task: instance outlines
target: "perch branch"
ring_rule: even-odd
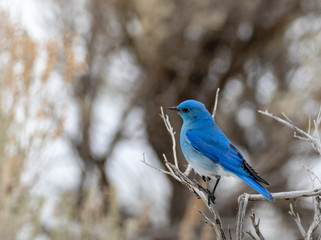
[[[272,194],[275,199],[284,199],[308,197],[313,197],[314,209],[314,215],[313,220],[307,232],[306,232],[301,223],[301,220],[299,214],[294,212],[292,204],[290,204],[290,209],[289,213],[293,218],[297,225],[304,239],[313,239],[313,234],[316,229],[321,223],[321,208],[320,203],[321,201],[320,196],[321,188],[316,188],[312,190],[296,191],[292,192],[276,193]],[[312,144],[313,149],[321,155],[321,142],[319,133],[319,129],[321,121],[321,109],[320,107],[317,117],[317,119],[313,121],[314,126],[314,130],[311,135],[311,121],[309,117],[308,131],[306,132],[299,128],[295,126],[291,120],[282,112],[284,119],[281,118],[267,111],[258,111],[262,114],[268,116],[285,125],[293,129],[294,133],[294,137],[303,140],[307,141]],[[312,171],[308,170],[310,174],[311,179],[313,184],[313,176],[320,182],[319,178],[315,175]],[[252,195],[249,199],[257,197]],[[260,199],[250,199],[253,200],[262,200]]]
[[[236,235],[236,239],[238,240],[242,239],[244,234],[243,231],[243,221],[246,211],[246,210],[248,203],[249,198],[249,194],[242,194],[238,199],[239,206],[238,211],[237,218]]]
[[[248,202],[249,201],[265,201],[266,199],[263,195],[259,194],[250,194],[244,193],[238,198],[239,208],[237,218],[236,234],[236,238],[237,240],[242,239],[244,234],[243,231],[243,220],[245,215]],[[293,199],[310,197],[319,196],[321,195],[321,187],[309,190],[294,191],[286,192],[272,193],[273,198],[276,200],[288,200]],[[315,225],[313,226],[319,226],[321,219],[317,220],[316,221],[317,215],[315,215]],[[313,232],[316,229],[314,228]],[[300,230],[302,233],[301,229]]]
[[[313,189],[307,190],[292,191],[284,192],[272,193],[273,198],[276,200],[285,200],[310,197],[316,196],[320,196],[321,194],[321,187]],[[245,193],[244,195],[248,195],[248,200],[251,201],[265,201],[266,199],[263,195],[259,194],[249,194]]]

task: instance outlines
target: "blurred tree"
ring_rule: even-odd
[[[266,121],[252,121],[242,114],[255,114],[256,109],[268,107],[281,112],[279,98],[292,87],[287,81],[289,71],[292,63],[288,59],[288,49],[284,40],[284,35],[293,22],[302,16],[318,11],[317,3],[312,1],[308,3],[301,1],[286,0],[284,1],[245,1],[240,2],[230,1],[158,1],[139,1],[135,3],[124,1],[118,1],[118,15],[122,18],[123,28],[131,50],[136,57],[138,66],[146,73],[136,95],[145,109],[145,117],[149,140],[159,157],[164,153],[171,156],[168,140],[158,137],[166,135],[158,114],[160,105],[167,106],[175,105],[183,100],[193,98],[203,101],[209,108],[213,107],[215,88],[220,87],[223,91],[223,98],[220,103],[217,119],[227,134],[238,144],[250,151],[251,159],[258,159],[256,165],[258,170],[264,169],[265,176],[270,180],[273,192],[286,189],[287,177],[279,172],[291,157],[291,139],[279,137],[280,126],[274,127],[273,131]],[[173,194],[170,211],[172,224],[180,222],[187,203],[186,192],[173,181]],[[225,217],[235,218],[235,201],[224,201],[222,207]],[[131,22],[139,22],[142,29],[138,34],[131,34]],[[175,129],[179,130],[178,118],[172,118]],[[287,205],[279,204],[284,214],[287,210]],[[243,184],[238,193],[249,189]],[[182,155],[180,163],[184,163]]]
[[[148,0],[129,1],[125,0],[112,0],[70,1],[54,0],[56,13],[55,26],[59,36],[63,35],[62,45],[48,45],[48,51],[53,55],[47,63],[43,81],[47,80],[50,72],[55,68],[60,72],[64,79],[65,86],[71,87],[70,96],[77,110],[77,135],[67,137],[70,144],[81,164],[81,176],[73,207],[73,218],[87,222],[86,202],[90,201],[90,188],[86,183],[93,177],[98,179],[101,202],[95,206],[102,216],[107,216],[111,210],[110,185],[106,171],[106,166],[118,143],[125,137],[123,132],[127,117],[135,106],[143,108],[148,140],[161,160],[163,152],[168,157],[172,156],[170,139],[159,116],[159,107],[176,105],[181,101],[192,98],[203,101],[208,108],[212,109],[216,87],[222,89],[216,120],[227,135],[244,151],[259,173],[270,182],[271,191],[283,191],[293,186],[285,173],[289,167],[289,161],[296,156],[306,157],[312,155],[308,150],[300,152],[300,148],[279,125],[272,125],[270,121],[263,118],[257,118],[256,109],[268,108],[274,112],[286,111],[302,128],[307,127],[306,116],[317,112],[316,108],[320,103],[320,83],[317,72],[320,54],[319,38],[320,24],[320,2],[311,0],[234,1]],[[95,125],[94,108],[104,90],[117,81],[108,74],[109,66],[116,55],[125,52],[134,63],[140,74],[134,77],[133,84],[125,84],[121,90],[128,103],[117,126],[112,140],[106,144],[105,151],[97,154],[94,149],[95,142],[92,129]],[[139,233],[154,239],[199,239],[202,231],[205,240],[208,233],[199,223],[199,218],[190,215],[190,206],[194,201],[184,187],[170,178],[173,190],[170,206],[170,226],[167,231],[149,228],[150,224],[143,218]],[[223,194],[217,199],[225,224],[233,227],[236,213],[236,196],[250,189],[242,183],[232,196]],[[32,78],[31,70],[36,56],[35,44],[28,38],[23,38],[26,45],[22,50],[25,69],[23,75],[26,89]],[[273,205],[276,212],[287,215],[288,203],[281,202]],[[179,132],[181,121],[174,115],[171,119],[175,129]],[[122,225],[123,219],[130,214],[123,210],[122,216],[117,216],[117,226]],[[13,79],[13,64],[8,65],[6,79]],[[84,53],[84,64],[79,64],[76,57],[79,52]],[[283,221],[284,229],[296,229],[293,223]],[[195,236],[183,234],[187,227],[194,230]],[[312,212],[306,206],[303,217],[310,216]],[[179,150],[179,164],[184,165],[185,161]],[[16,51],[12,51],[11,61],[16,62]],[[81,49],[78,53],[76,47]]]
[[[158,114],[160,106],[176,105],[183,100],[193,98],[203,101],[208,108],[213,107],[215,90],[218,86],[223,90],[217,120],[228,136],[244,149],[248,149],[250,159],[257,159],[255,166],[271,182],[271,191],[286,190],[287,177],[279,172],[291,157],[291,139],[279,136],[280,126],[271,127],[265,119],[256,120],[255,111],[261,108],[268,107],[275,111],[282,111],[282,102],[291,86],[287,80],[294,62],[288,61],[288,43],[284,37],[291,24],[298,19],[319,10],[317,1],[284,0],[280,1],[188,1],[184,0],[168,1],[149,0],[129,1],[124,0],[114,1],[95,0],[86,3],[89,26],[83,35],[82,26],[77,25],[76,11],[72,15],[70,10],[75,5],[72,1],[68,4],[60,1],[64,30],[80,34],[86,43],[85,48],[87,56],[88,74],[75,80],[75,95],[80,101],[83,111],[80,117],[82,124],[82,141],[74,144],[83,162],[94,163],[99,167],[103,180],[102,185],[109,186],[103,170],[115,145],[121,137],[123,123],[120,123],[114,139],[107,152],[98,159],[94,158],[89,146],[88,137],[90,126],[90,107],[101,84],[104,66],[108,63],[108,56],[126,48],[134,58],[137,66],[142,73],[142,78],[138,81],[131,97],[131,103],[124,112],[123,122],[133,106],[138,105],[145,109],[145,118],[149,141],[160,158],[163,153],[171,157],[170,142]],[[173,230],[183,220],[189,193],[172,179],[173,193],[170,205],[170,213]],[[223,218],[235,218],[235,199],[222,203],[221,207],[225,209]],[[172,117],[173,125],[179,132],[180,119]],[[247,186],[241,185],[238,194],[248,190]],[[280,203],[280,208],[287,212],[287,205]],[[179,150],[180,164],[185,163]]]
[[[273,103],[273,97],[266,102],[262,104],[262,85],[272,83],[279,87],[280,91],[285,91],[289,86],[285,81],[289,68],[287,61],[287,49],[284,45],[283,37],[288,27],[296,18],[315,10],[299,1],[247,1],[240,3],[233,1],[174,1],[146,3],[146,1],[139,1],[135,4],[124,1],[118,9],[118,15],[127,17],[127,21],[122,21],[125,32],[130,32],[129,22],[138,18],[143,30],[138,36],[127,36],[133,53],[137,55],[138,63],[146,75],[137,94],[141,99],[146,111],[145,117],[150,141],[153,147],[160,157],[164,153],[170,157],[169,142],[158,136],[166,136],[165,129],[160,127],[162,123],[158,115],[160,105],[169,106],[177,104],[183,100],[193,98],[201,100],[209,107],[213,106],[215,89],[219,86],[223,91],[223,98],[230,99],[229,92],[234,93],[234,84],[243,88],[237,99],[238,104],[232,103],[228,104],[221,100],[219,109],[226,108],[218,113],[217,117],[225,131],[234,141],[252,153],[254,158],[258,158],[262,164],[258,169],[264,169],[265,176],[279,176],[275,181],[271,178],[272,191],[285,189],[286,179],[284,175],[280,174],[281,166],[288,161],[290,152],[283,149],[289,149],[289,139],[274,138],[271,129],[258,122],[242,125],[237,121],[243,109],[249,108],[250,112],[265,106],[273,106],[277,109],[277,102]],[[170,211],[172,222],[180,222],[184,212],[187,198],[181,187],[173,182],[173,195]],[[231,210],[230,217],[235,216],[234,201],[226,201],[222,208]],[[263,134],[264,142],[253,142],[249,134],[256,135]],[[179,129],[178,118],[172,118],[175,129]],[[243,185],[239,192],[243,192],[247,186]],[[225,90],[225,86],[229,81],[231,85]],[[279,127],[275,127],[275,133],[279,131]],[[268,160],[269,165],[264,164]]]

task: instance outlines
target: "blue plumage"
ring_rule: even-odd
[[[265,180],[258,175],[255,171],[244,159],[242,155],[238,150],[228,139],[216,124],[213,118],[202,103],[194,100],[188,100],[183,102],[176,107],[168,108],[173,110],[177,110],[183,120],[183,125],[181,130],[180,139],[181,146],[184,156],[196,172],[202,176],[215,177],[219,180],[221,176],[237,176],[268,199],[273,202],[273,198],[270,192],[259,183],[268,184]],[[213,191],[213,195],[217,185],[216,183]]]

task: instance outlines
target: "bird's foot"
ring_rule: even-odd
[[[207,177],[203,175],[202,178],[204,182],[210,181],[212,179],[209,177]]]
[[[215,200],[216,198],[213,192],[212,192],[207,189],[208,193],[208,204],[210,207],[210,202],[213,202],[211,203],[215,204]]]

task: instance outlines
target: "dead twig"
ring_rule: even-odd
[[[294,137],[306,141],[308,141],[317,152],[321,155],[321,141],[320,136],[318,131],[321,121],[321,107],[320,109],[316,120],[312,121],[314,122],[314,131],[312,136],[310,133],[310,124],[309,126],[308,133],[303,130],[295,126],[291,120],[283,113],[281,114],[283,115],[285,119],[283,119],[273,114],[268,112],[267,110],[263,111],[259,110],[258,112],[264,115],[268,116],[285,125],[293,129],[294,133]]]
[[[252,239],[257,240],[253,234],[252,235],[251,231],[247,231],[247,232]]]
[[[314,197],[314,218],[307,232],[303,228],[299,214],[294,212],[292,204],[290,204],[290,209],[289,213],[295,221],[302,235],[306,239],[312,239],[312,236],[316,228],[320,225],[321,221],[321,208],[320,203],[321,187],[308,190],[296,191],[273,193],[272,195],[275,200],[286,200],[293,199],[310,197]],[[259,110],[259,113],[270,117],[294,130],[294,137],[309,142],[316,151],[321,155],[321,142],[319,133],[319,129],[321,122],[321,107],[318,113],[317,119],[313,121],[314,125],[314,131],[312,136],[311,131],[311,122],[309,118],[309,124],[308,133],[299,128],[295,126],[293,122],[285,115],[287,114],[282,113],[284,119],[281,118],[267,111],[263,111]],[[236,239],[242,239],[244,234],[243,233],[243,219],[245,215],[248,201],[262,201],[266,200],[265,197],[260,194],[247,194],[245,193],[239,197],[239,208],[237,220],[236,235]],[[256,225],[255,220],[255,215],[252,214],[251,219],[254,227],[259,238],[262,239],[263,236],[259,235],[258,229],[259,221]],[[246,232],[254,239],[256,239],[250,231]]]
[[[170,123],[168,115],[165,115],[163,109],[163,107],[161,107],[160,110],[161,110],[161,114],[160,115],[163,120],[164,123],[166,128],[170,135],[172,139],[172,148],[174,160],[175,165],[178,169],[178,163],[176,151],[176,144],[175,135],[176,133]]]
[[[292,191],[284,192],[272,193],[272,198],[273,196],[274,200],[287,200],[301,198],[311,197],[316,196],[320,196],[321,194],[321,187],[318,187],[318,188],[307,190]],[[251,201],[266,201],[266,199],[263,195],[259,194],[246,194],[246,193],[243,195],[248,195],[248,200]]]
[[[310,226],[306,234],[306,239],[313,239],[313,234],[314,232],[320,224],[321,220],[321,204],[320,206],[321,200],[319,196],[317,196],[313,198],[314,204],[314,214],[313,221]]]
[[[260,221],[260,220],[259,218],[256,224],[256,219],[254,211],[252,211],[252,213],[250,217],[251,219],[251,221],[256,233],[260,240],[264,240],[266,238],[264,238],[262,233],[261,232],[259,227]],[[247,233],[249,234],[249,230]]]
[[[290,209],[289,214],[292,216],[300,231],[302,236],[305,238],[306,236],[306,232],[303,227],[301,223],[301,220],[299,214],[294,212],[293,207],[292,203],[291,205],[290,203]]]
[[[238,198],[238,205],[239,203],[237,219],[236,232],[236,239],[238,240],[242,239],[244,235],[243,230],[243,222],[246,211],[247,206],[248,204],[249,194],[245,194],[247,193],[243,194]]]
[[[221,88],[217,88],[215,99],[214,107],[212,115],[214,119],[216,114],[218,104],[218,100],[220,89]]]

